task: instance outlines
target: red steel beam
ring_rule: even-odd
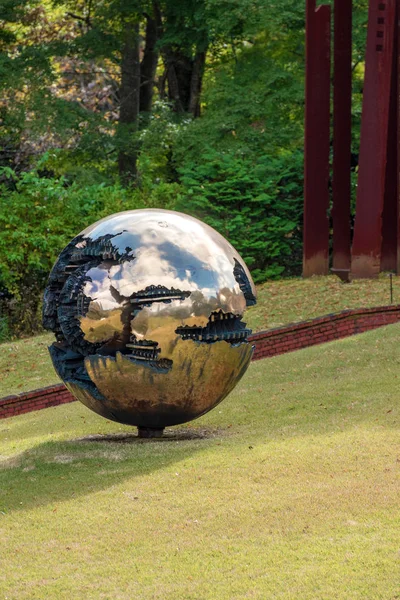
[[[315,274],[322,275],[328,273],[329,265],[329,180],[330,118],[330,6],[322,5],[316,9],[315,0],[307,0],[306,7],[306,96],[305,119],[305,171],[304,194],[303,259],[303,276],[307,277]]]
[[[359,168],[355,223],[352,249],[351,278],[368,278],[378,276],[381,264],[382,217],[384,202],[390,97],[395,19],[395,0],[370,0],[368,22],[367,44],[360,145]]]
[[[334,83],[333,106],[333,205],[332,209],[333,231],[333,270],[350,270],[351,225],[350,220],[351,178],[351,108],[352,86],[352,0],[335,0],[334,9]]]
[[[397,0],[396,4],[397,14],[397,25],[395,29],[395,35],[397,38],[397,98],[397,142],[400,143],[400,0]],[[397,274],[400,275],[400,151],[397,145],[397,208],[398,206],[397,215]]]
[[[397,124],[398,114],[398,96],[397,73],[398,49],[398,36],[394,34],[391,84],[390,93],[389,116],[385,185],[384,205],[382,217],[382,237],[381,260],[381,271],[397,271],[397,247],[398,225],[398,176],[397,172],[398,150]]]

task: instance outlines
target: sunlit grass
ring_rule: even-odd
[[[14,341],[4,343],[0,345],[0,397],[1,397],[47,386],[59,382],[59,379],[54,370],[49,354],[48,347],[54,340],[54,335],[49,333],[30,338]]]
[[[4,464],[0,474],[0,597],[18,599],[120,599],[229,600],[242,598],[300,600],[391,600],[400,595],[400,491],[399,324],[347,339],[253,363],[237,389],[214,411],[178,431],[174,439],[156,442],[77,441],[85,436],[126,432],[130,429],[102,419],[76,403],[0,421],[0,452]]]
[[[314,277],[306,279],[285,279],[275,282],[268,282],[258,287],[257,305],[249,309],[246,315],[249,325],[256,331],[279,326],[292,322],[299,321],[346,309],[354,308],[386,305],[390,304],[390,280],[387,274],[382,274],[379,278],[372,280],[356,280],[350,283],[343,283],[335,276]],[[393,277],[393,304],[400,304],[400,277]]]

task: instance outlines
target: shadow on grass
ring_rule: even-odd
[[[12,511],[29,509],[79,497],[122,483],[126,480],[151,473],[161,469],[167,469],[172,465],[183,460],[204,449],[210,440],[224,434],[220,429],[187,429],[167,431],[165,437],[158,439],[141,439],[132,433],[98,434],[69,440],[43,443],[4,461],[0,465],[0,511],[6,515]]]
[[[208,439],[213,437],[217,437],[222,431],[221,429],[203,428],[204,429],[184,428],[182,427],[178,429],[166,429],[162,437],[149,439],[143,438],[139,438],[137,434],[133,433],[96,434],[85,436],[71,441],[80,442],[122,443],[127,444],[144,444],[153,442],[155,443],[185,441],[204,439]]]

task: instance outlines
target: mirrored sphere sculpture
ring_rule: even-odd
[[[44,297],[43,326],[54,332],[57,339],[49,348],[55,369],[73,395],[88,407],[108,419],[137,426],[141,435],[158,435],[164,427],[184,423],[209,411],[231,391],[247,369],[254,349],[246,340],[251,332],[242,320],[246,307],[256,302],[254,285],[248,270],[238,253],[220,234],[199,220],[173,211],[148,209],[122,212],[103,219],[81,232],[61,253],[51,272]]]

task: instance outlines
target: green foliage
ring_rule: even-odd
[[[304,99],[303,80],[303,66],[293,56],[294,64],[288,63],[282,64],[272,57],[266,48],[265,38],[261,37],[255,44],[242,49],[235,62],[229,61],[219,65],[215,77],[206,79],[206,88],[203,95],[205,107],[203,116],[182,130],[175,148],[174,158],[177,164],[183,164],[187,161],[198,161],[206,146],[211,146],[221,152],[240,152],[248,156],[253,155],[255,161],[265,153],[273,155],[300,147],[302,143]]]
[[[273,43],[266,33],[253,44],[243,47],[234,62],[223,60],[217,69],[217,78],[207,78],[204,94],[205,109],[202,118],[193,121],[179,131],[173,157],[184,190],[178,204],[182,209],[203,219],[227,237],[243,256],[257,282],[285,274],[298,274],[301,267],[301,221],[303,197],[302,186],[303,168],[302,147],[303,125],[303,66],[292,55],[292,63],[288,59],[289,52],[284,43],[281,55],[273,56],[268,48]]]
[[[301,153],[288,154],[279,158],[261,157],[255,165],[245,156],[228,153],[220,154],[211,149],[201,155],[200,165],[188,165],[180,170],[184,189],[177,205],[187,212],[197,215],[216,229],[234,245],[249,266],[256,281],[261,281],[281,275],[284,270],[289,273],[296,273],[296,261],[301,255],[301,245],[300,224],[302,201],[299,170],[302,160]]]
[[[72,236],[76,223],[81,224],[84,217],[89,212],[89,207],[80,207],[75,196],[69,195],[62,179],[56,180],[41,178],[34,172],[27,172],[18,177],[9,169],[2,168],[2,175],[7,177],[7,181],[2,183],[0,191],[0,285],[13,295],[6,308],[10,322],[10,327],[17,333],[23,331],[28,332],[36,329],[41,291],[44,287],[47,275],[58,252]]]
[[[178,115],[172,111],[170,106],[167,102],[158,100],[154,104],[152,113],[147,116],[141,116],[141,126],[139,131],[135,136],[137,145],[140,149],[138,160],[139,181],[141,186],[152,187],[162,182],[177,182],[177,174],[173,158],[174,149],[180,144],[182,134],[191,123],[191,118],[186,115]]]

